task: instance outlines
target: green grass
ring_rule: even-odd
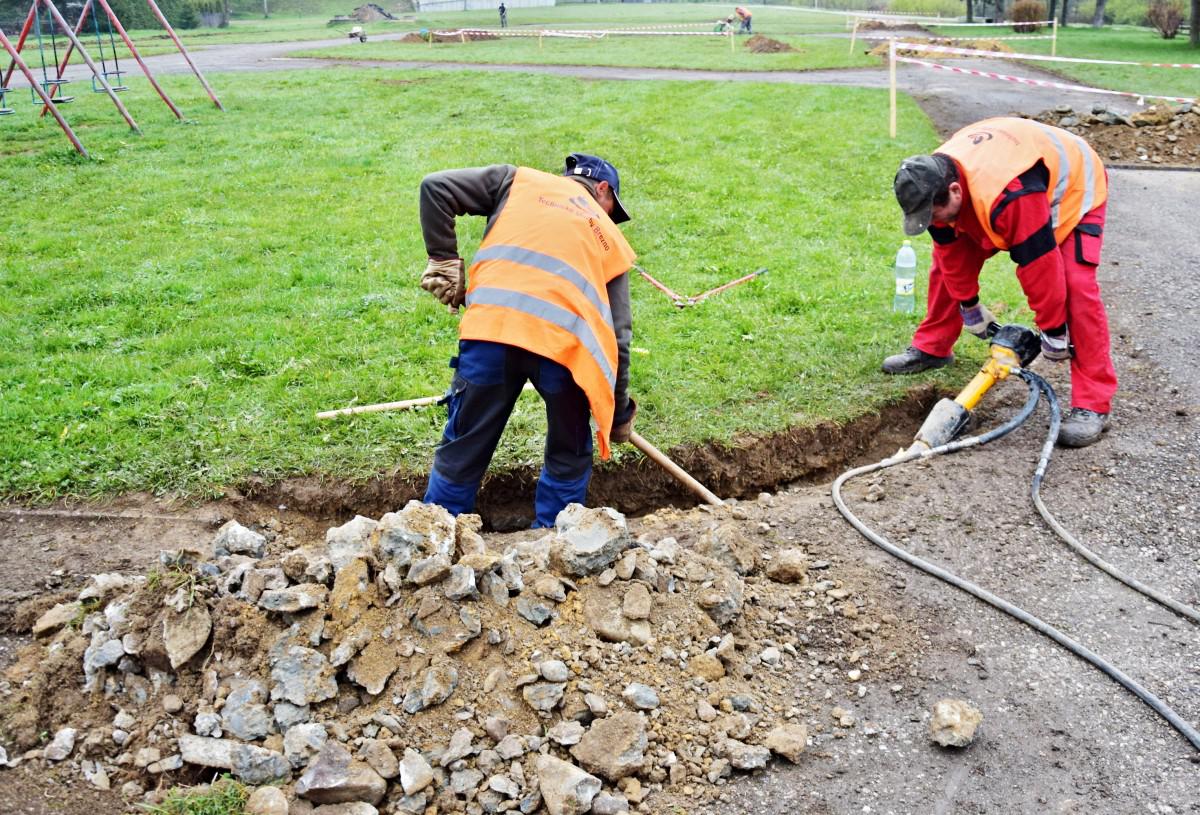
[[[1200,49],[1191,49],[1185,36],[1166,41],[1152,29],[1127,27],[1094,29],[1082,25],[1058,30],[1057,56],[1150,63],[1200,63]],[[1200,69],[1155,68],[1134,66],[1118,66],[1036,61],[1025,64],[1056,73],[1071,80],[1091,86],[1136,93],[1195,98],[1200,96]],[[1051,40],[1015,40],[1007,43],[1017,52],[1050,55]],[[937,32],[958,36],[978,37],[980,29],[940,27]],[[982,29],[1012,35],[1011,29]],[[1096,95],[1097,102],[1102,103],[1106,97]],[[1040,34],[1050,33],[1045,28]]]
[[[148,815],[242,815],[250,791],[243,785],[226,776],[208,787],[198,788],[172,788],[161,805],[142,805],[141,809]]]
[[[299,51],[296,55],[318,58],[464,62],[506,64],[550,64],[751,71],[807,70],[825,68],[880,66],[880,61],[861,52],[849,53],[846,40],[781,36],[780,40],[793,46],[794,52],[755,54],[745,47],[746,37],[735,38],[732,49],[728,37],[611,37],[595,40],[544,38],[540,45],[537,38],[505,38],[488,41],[437,43],[368,42],[338,47]]]
[[[445,414],[438,408],[319,423],[316,410],[436,394],[448,383],[457,321],[416,285],[426,259],[417,220],[416,187],[425,172],[507,161],[554,170],[570,150],[587,150],[609,157],[622,170],[622,198],[634,218],[625,231],[645,268],[679,292],[697,293],[765,265],[768,275],[684,311],[639,279],[632,280],[635,326],[632,384],[644,436],[665,447],[860,415],[898,396],[914,383],[878,373],[879,358],[904,346],[920,314],[891,314],[891,260],[902,237],[890,183],[900,157],[935,147],[938,137],[913,103],[902,98],[899,139],[886,138],[886,93],[878,90],[696,82],[609,82],[531,75],[338,69],[213,77],[228,113],[213,109],[193,79],[170,75],[163,82],[195,123],[178,125],[141,80],[124,96],[147,135],[132,136],[103,97],[88,95],[65,111],[97,160],[78,160],[52,122],[24,114],[0,120],[0,192],[7,203],[0,226],[0,496],[32,500],[147,490],[207,495],[250,478],[314,473],[354,481],[384,471],[426,472]],[[541,461],[541,401],[524,397],[498,453],[496,468]],[[1006,318],[1028,321],[1014,277],[1002,265],[987,274],[984,299]],[[461,249],[468,258],[482,233],[480,218],[460,220]],[[970,362],[934,377],[955,384],[970,370]],[[966,359],[982,359],[983,345],[964,341]],[[927,268],[928,240],[916,241]]]

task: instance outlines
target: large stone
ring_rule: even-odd
[[[611,565],[621,553],[633,543],[627,528],[624,515],[609,507],[589,508],[572,503],[560,512],[556,520],[556,536],[551,545],[551,561],[567,574],[582,576],[597,573]]]
[[[168,610],[163,621],[163,634],[164,644],[171,668],[176,670],[186,663],[204,647],[212,630],[212,621],[207,607],[202,601],[198,601],[181,613]]]
[[[622,694],[623,697],[630,706],[640,710],[651,710],[659,707],[660,701],[657,692],[652,688],[642,683],[635,682],[627,685]]]
[[[405,712],[414,714],[424,709],[440,704],[450,697],[457,687],[459,679],[457,670],[452,663],[446,662],[431,666],[420,673],[407,692],[402,705]]]
[[[523,698],[528,705],[540,714],[549,714],[561,702],[566,685],[562,683],[536,682],[525,686],[522,691]]]
[[[283,792],[278,787],[270,786],[257,788],[249,797],[244,808],[245,815],[289,815],[289,807],[287,799]]]
[[[596,773],[613,782],[635,774],[644,767],[647,741],[645,720],[642,715],[631,712],[622,712],[597,721],[570,751],[573,757],[588,770]]]
[[[737,618],[741,611],[744,598],[744,584],[739,576],[719,562],[697,555],[693,559],[693,566],[698,567],[703,574],[703,581],[710,584],[708,588],[701,589],[696,596],[696,602],[718,626],[725,627]]]
[[[302,706],[332,698],[337,695],[337,684],[334,670],[320,652],[302,646],[288,645],[284,640],[271,649],[269,659],[271,667],[271,699],[276,701],[283,700],[298,706]]]
[[[322,805],[314,808],[308,815],[379,815],[379,810],[374,806],[365,802],[352,802]]]
[[[257,602],[260,607],[270,611],[293,613],[322,606],[326,601],[328,594],[328,589],[323,585],[315,583],[307,583],[293,586],[287,588],[264,591]]]
[[[206,767],[229,770],[232,766],[232,749],[239,743],[231,739],[213,738],[185,734],[180,736],[178,741],[180,753],[185,763]]]
[[[429,763],[418,751],[408,748],[405,752],[404,756],[400,763],[399,772],[401,785],[406,795],[413,795],[428,787],[434,780],[433,770]]]
[[[651,627],[647,620],[632,620],[624,615],[621,601],[618,596],[611,592],[586,592],[583,611],[586,624],[593,630],[600,639],[610,642],[626,642],[639,647],[646,644],[651,638]]]
[[[101,573],[92,575],[87,585],[80,592],[77,599],[81,601],[93,600],[104,602],[130,586],[132,581],[119,573]]]
[[[361,686],[370,694],[374,696],[382,692],[389,678],[399,666],[399,658],[395,645],[391,642],[376,637],[352,660],[346,674],[352,681]]]
[[[231,683],[231,689],[221,713],[221,728],[241,740],[249,741],[263,738],[271,732],[272,716],[264,703],[266,699],[266,686],[257,679],[234,679]]]
[[[769,732],[763,740],[763,746],[767,747],[772,752],[785,758],[792,763],[798,763],[806,748],[808,735],[806,726],[802,723],[779,724]]]
[[[256,558],[261,558],[265,554],[266,538],[262,535],[246,528],[234,520],[230,520],[219,529],[213,541],[213,552],[216,557],[220,557],[236,554],[246,555]]]
[[[714,654],[706,653],[698,654],[690,659],[688,665],[690,672],[694,675],[710,682],[716,681],[725,676],[726,672],[723,662]]]
[[[766,570],[767,577],[772,580],[783,583],[801,583],[807,578],[808,560],[806,553],[802,550],[793,548],[781,551],[777,553]]]
[[[234,776],[245,783],[253,785],[266,784],[291,777],[291,765],[283,754],[249,744],[234,742],[231,751],[231,771]]]
[[[48,635],[83,617],[82,602],[71,602],[56,605],[40,616],[33,626],[32,632],[35,637]]]
[[[424,586],[444,580],[451,573],[451,561],[446,555],[436,554],[416,561],[409,567],[406,577],[407,581],[417,586]]]
[[[284,755],[295,769],[305,766],[311,758],[319,753],[328,740],[326,729],[323,724],[313,722],[294,725],[285,732],[283,742]]]
[[[460,562],[452,567],[448,577],[442,588],[445,598],[452,600],[463,600],[478,597],[478,592],[476,586],[474,569]]]
[[[313,545],[292,549],[283,557],[282,564],[283,571],[293,581],[299,583],[311,582],[321,584],[328,584],[334,575],[332,565],[328,557],[327,548]]]
[[[549,755],[539,755],[536,761],[536,768],[539,789],[549,815],[583,815],[591,810],[593,800],[600,791],[602,784],[600,779],[585,772],[575,765]]]
[[[943,699],[934,704],[929,729],[931,738],[939,745],[950,747],[961,747],[969,745],[974,739],[976,730],[982,719],[982,713],[965,700]]]
[[[646,586],[641,583],[634,583],[626,592],[623,599],[622,610],[624,617],[633,620],[644,620],[649,619],[652,609],[652,598]]]
[[[387,782],[365,763],[354,760],[348,750],[338,742],[329,740],[296,783],[295,789],[298,796],[316,804],[329,804],[358,801],[364,801],[373,805],[378,803],[386,793]]]
[[[385,741],[378,739],[365,739],[360,749],[360,757],[384,779],[393,779],[400,773],[399,762],[391,749]]]
[[[441,555],[452,561],[455,553],[456,526],[454,517],[442,507],[412,500],[399,512],[386,514],[381,518],[372,538],[375,555],[382,568],[390,563],[403,572],[416,561],[436,555]]]
[[[733,767],[740,770],[748,771],[765,767],[770,758],[771,752],[767,747],[755,745],[749,745],[735,739],[726,739],[723,743],[722,748],[725,755]]]
[[[50,744],[45,747],[43,754],[46,760],[55,762],[62,761],[71,755],[74,749],[77,733],[76,729],[67,727],[57,730]]]
[[[341,526],[328,529],[326,533],[326,545],[330,562],[336,574],[356,559],[370,559],[370,539],[378,524],[375,520],[361,516],[356,516],[352,520]]]
[[[730,523],[720,525],[703,533],[696,545],[696,551],[721,563],[741,575],[752,574],[757,564],[758,556],[757,545],[743,534],[739,525]]]

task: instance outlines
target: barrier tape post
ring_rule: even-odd
[[[1052,33],[1051,56],[1056,56],[1057,37],[1058,27],[1057,17],[1052,23]]]
[[[465,31],[460,31],[460,40],[462,44],[466,44],[466,36]]]
[[[539,32],[538,38],[539,46],[539,53],[543,48],[543,36],[544,32]]]
[[[850,44],[850,48],[849,53],[852,54],[854,53],[856,37],[858,25],[858,19],[856,16],[854,19],[854,25],[851,31]]]
[[[890,110],[889,127],[890,137],[894,140],[897,136],[897,108],[896,51],[896,40],[889,40],[889,100]]]

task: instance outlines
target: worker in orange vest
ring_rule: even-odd
[[[1060,430],[1058,443],[1079,448],[1098,441],[1108,425],[1117,380],[1111,356],[1108,322],[1097,279],[1108,195],[1106,171],[1100,158],[1081,137],[1055,127],[1020,118],[998,116],[960,130],[932,154],[904,159],[894,179],[894,192],[903,211],[905,234],[916,235],[928,230],[934,244],[926,314],[906,351],[884,359],[884,372],[905,375],[952,363],[952,348],[962,329],[986,340],[995,317],[980,301],[979,274],[984,261],[1001,250],[1009,253],[1041,334],[1041,356],[1053,361],[1070,361],[1071,409]]]
[[[473,511],[478,488],[523,385],[529,380],[545,402],[548,428],[543,467],[536,487],[534,527],[549,527],[566,504],[584,502],[592,468],[593,444],[588,417],[594,418],[600,457],[608,459],[611,443],[629,441],[637,405],[628,395],[629,347],[632,331],[628,273],[636,257],[617,225],[630,219],[618,197],[619,176],[612,164],[596,156],[574,153],[567,157],[562,176],[510,165],[444,171],[425,176],[420,187],[420,219],[429,260],[420,285],[452,309],[467,305],[459,325],[459,353],[450,363],[455,372],[447,398],[449,416],[432,467],[424,502],[439,504],[456,515]],[[487,228],[467,274],[458,250],[454,218],[465,215],[486,216]]]
[[[737,33],[743,33],[750,34],[751,30],[752,12],[745,7],[739,6],[735,8],[735,13],[740,21],[740,25]]]

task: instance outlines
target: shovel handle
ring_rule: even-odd
[[[647,456],[661,466],[677,480],[688,488],[710,505],[719,506],[723,505],[722,500],[691,476],[653,445],[647,441],[636,432],[630,432],[630,442]]]

